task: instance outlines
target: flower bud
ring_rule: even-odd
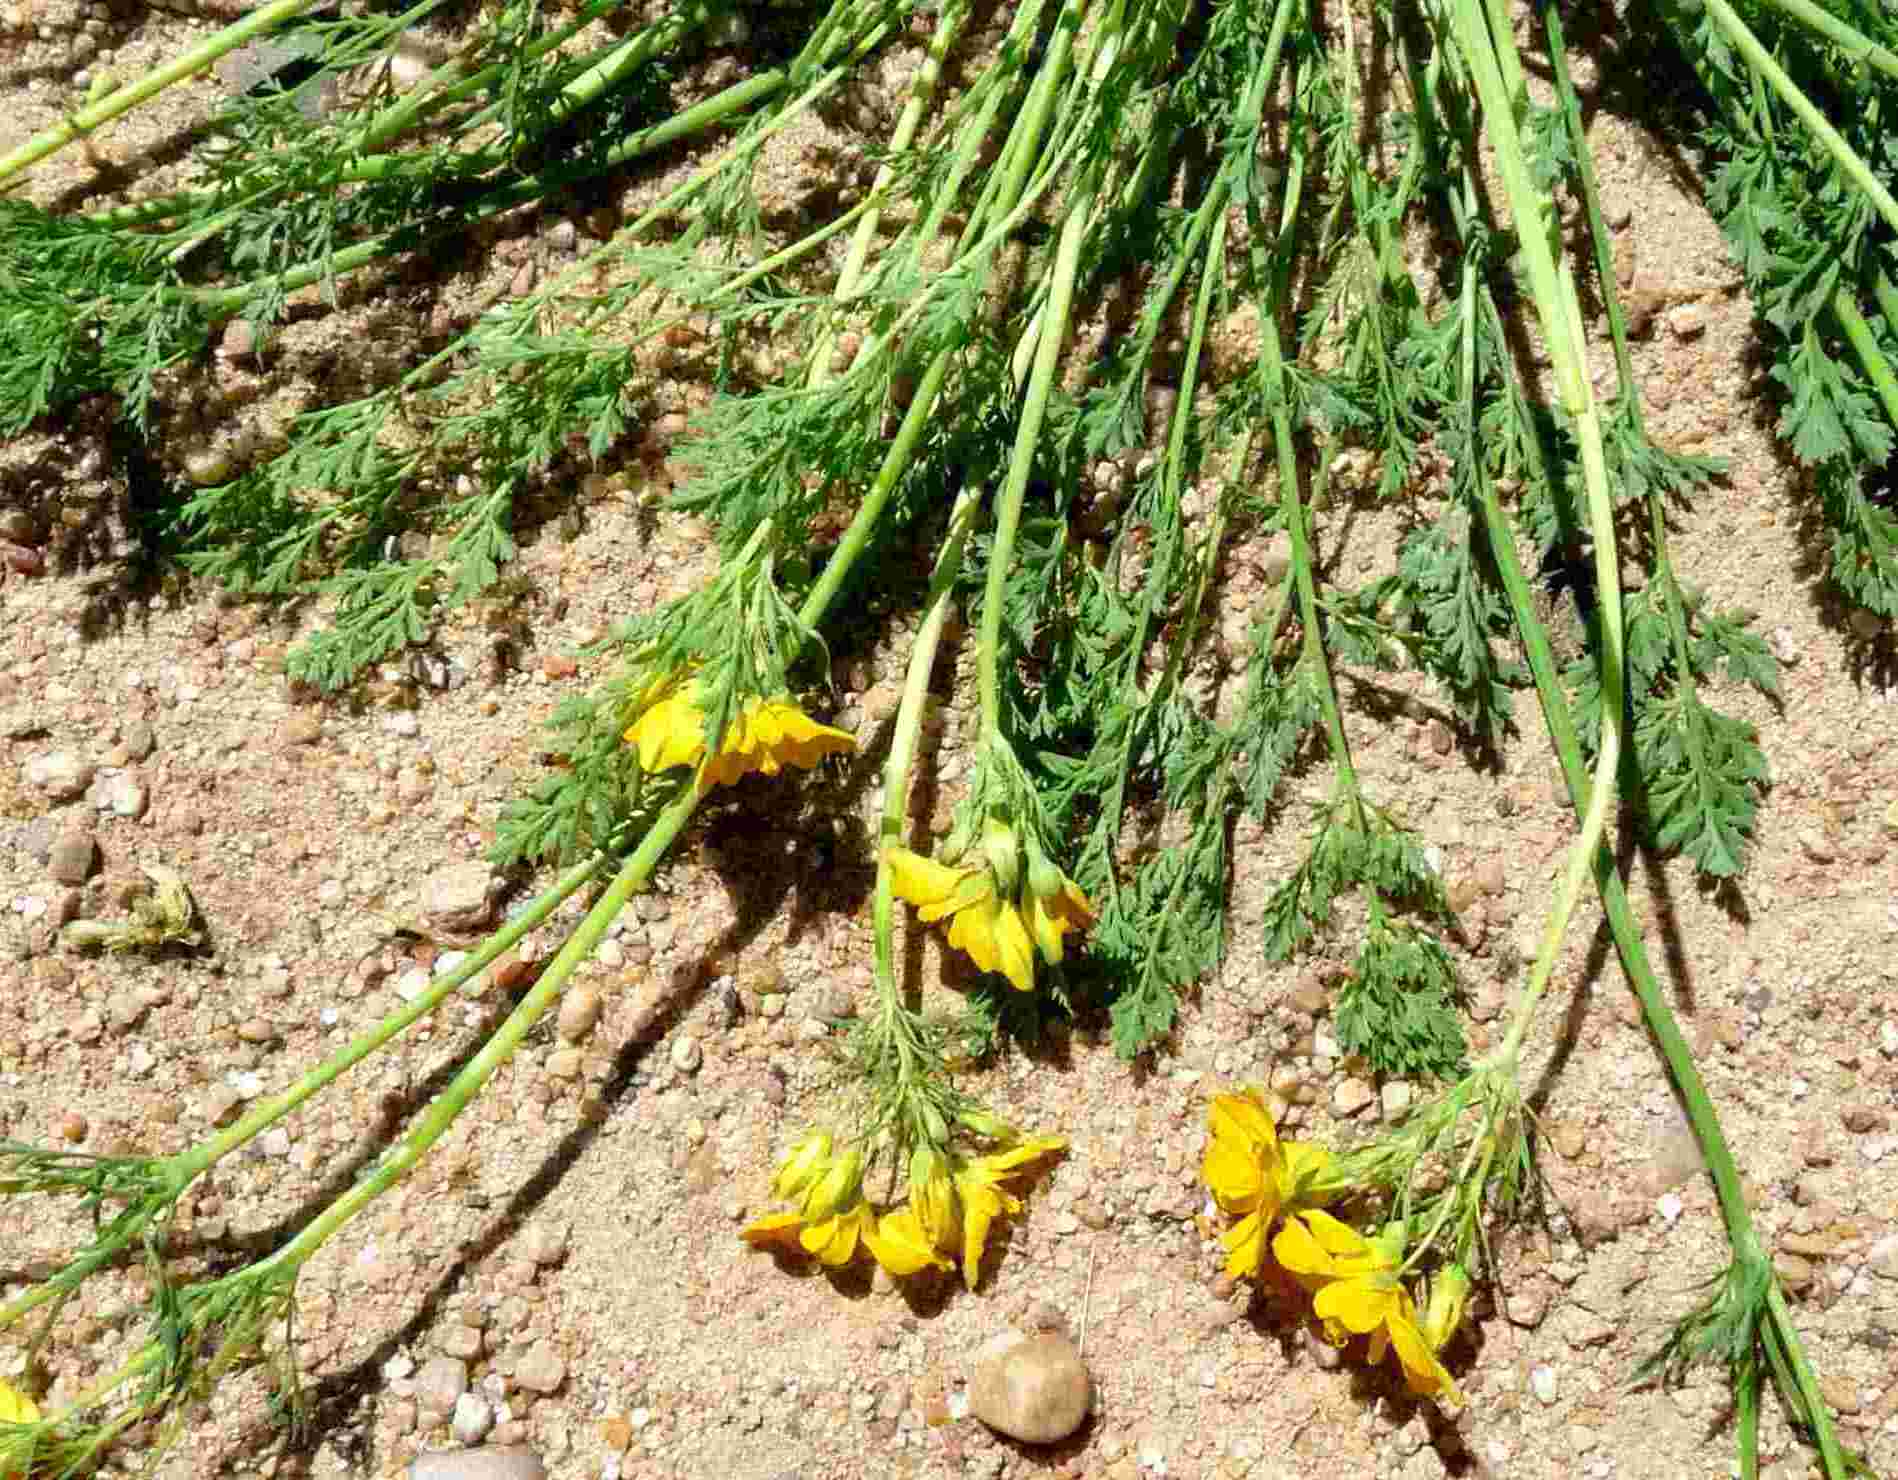
[[[991,816],[985,824],[983,839],[983,853],[995,882],[996,895],[999,899],[1012,902],[1016,898],[1020,883],[1020,846],[1015,832],[1000,820]]]
[[[1422,1333],[1433,1351],[1441,1351],[1455,1335],[1463,1322],[1471,1286],[1470,1276],[1461,1264],[1452,1263],[1439,1271],[1431,1282],[1428,1300],[1421,1327]]]
[[[794,1200],[811,1188],[829,1166],[832,1143],[829,1133],[813,1130],[795,1142],[777,1170],[773,1184],[774,1195],[783,1200]]]
[[[931,1145],[935,1147],[947,1146],[950,1137],[949,1125],[940,1108],[931,1100],[920,1098],[914,1102],[926,1136]]]
[[[1028,879],[1029,887],[1035,896],[1044,900],[1053,898],[1061,893],[1064,882],[1062,873],[1046,856],[1039,847],[1030,842],[1027,850],[1029,860]]]
[[[925,1147],[917,1150],[910,1160],[910,1203],[927,1238],[933,1246],[940,1247],[948,1245],[957,1227],[956,1198],[946,1159],[936,1149]]]
[[[854,1147],[835,1159],[811,1186],[801,1211],[807,1223],[815,1224],[829,1218],[855,1199],[859,1187],[862,1155]]]
[[[1020,1136],[1014,1127],[981,1106],[971,1106],[960,1111],[957,1116],[959,1123],[976,1135],[1006,1144],[1012,1144]]]

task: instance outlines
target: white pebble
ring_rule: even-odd
[[[427,990],[430,982],[430,975],[427,969],[418,966],[408,969],[398,980],[395,986],[396,993],[404,1002],[413,1002]]]
[[[1557,1375],[1554,1368],[1546,1364],[1538,1364],[1530,1373],[1530,1387],[1535,1397],[1545,1406],[1551,1405],[1557,1400],[1558,1388]]]
[[[1671,1226],[1681,1215],[1684,1205],[1679,1195],[1669,1191],[1657,1200],[1657,1211],[1664,1221]]]

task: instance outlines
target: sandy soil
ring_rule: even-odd
[[[539,1031],[416,1176],[332,1241],[300,1284],[301,1357],[318,1419],[309,1442],[281,1449],[252,1376],[191,1416],[163,1474],[392,1475],[419,1449],[445,1447],[456,1372],[490,1401],[493,1440],[531,1445],[553,1476],[1249,1476],[1716,1477],[1731,1464],[1724,1381],[1707,1371],[1676,1391],[1629,1387],[1629,1372],[1725,1261],[1725,1239],[1693,1145],[1592,910],[1583,911],[1534,1044],[1551,1200],[1546,1224],[1501,1240],[1500,1277],[1453,1362],[1472,1404],[1450,1421],[1311,1342],[1279,1309],[1224,1287],[1197,1174],[1206,1092],[1241,1079],[1297,1082],[1299,1135],[1360,1135],[1378,1105],[1346,1116],[1324,1007],[1347,941],[1289,968],[1266,965],[1249,929],[1185,1015],[1175,1052],[1130,1072],[1091,1023],[976,1074],[971,1088],[1027,1125],[1070,1135],[1073,1149],[1041,1180],[981,1291],[802,1276],[740,1246],[739,1221],[767,1204],[769,1166],[790,1135],[825,1111],[825,1021],[869,996],[865,829],[817,819],[871,817],[868,795],[904,652],[896,633],[839,655],[834,679],[867,756],[794,790],[751,782],[709,816],[579,979],[603,1006],[590,1032]],[[94,407],[0,450],[0,503],[46,568],[0,577],[0,1057],[0,1135],[92,1152],[178,1150],[390,1011],[438,950],[395,932],[439,870],[481,858],[499,807],[543,766],[539,724],[559,698],[600,676],[573,654],[609,624],[682,588],[706,562],[703,532],[606,489],[580,519],[539,529],[519,565],[528,592],[507,645],[471,613],[436,634],[437,686],[397,666],[349,698],[320,702],[284,682],[281,655],[316,615],[233,604],[142,563],[109,407]],[[1783,703],[1728,696],[1762,730],[1775,775],[1751,868],[1736,892],[1710,895],[1683,865],[1630,856],[1629,884],[1709,1080],[1846,1436],[1885,1474],[1898,1469],[1898,703],[1852,659],[1850,618],[1826,588],[1798,474],[1777,450],[1748,305],[1683,159],[1606,108],[1594,121],[1623,286],[1644,312],[1635,361],[1660,441],[1729,460],[1728,479],[1681,518],[1675,559],[1716,606],[1751,606],[1785,666]],[[1467,909],[1461,965],[1483,1034],[1539,925],[1571,826],[1529,699],[1500,772],[1458,747],[1434,698],[1406,681],[1404,718],[1359,704],[1350,723],[1366,780],[1420,829]],[[521,971],[485,981],[187,1195],[174,1246],[219,1268],[265,1250],[353,1180],[497,1020]],[[301,309],[269,374],[223,353],[195,383],[315,398],[336,355],[406,356],[404,337],[557,259],[574,237],[551,212],[457,268],[454,280],[385,286],[372,338],[367,306]],[[140,70],[214,27],[210,19],[52,0],[0,5],[0,144],[52,121],[81,67]],[[975,1350],[1008,1324],[1064,1324],[1083,1344],[1098,1390],[1095,1416],[1052,1452],[1017,1447],[950,1415]],[[162,962],[77,956],[52,943],[62,918],[118,914],[141,864],[157,860],[188,878],[211,936],[207,951]],[[33,197],[70,206],[128,184],[220,91],[201,77],[34,176]],[[55,1400],[111,1369],[138,1338],[132,1269],[89,1283],[44,1351]],[[0,1283],[11,1296],[86,1235],[77,1208],[0,1209]],[[1296,808],[1282,829],[1240,831],[1234,919],[1247,922],[1299,842]],[[1389,561],[1395,528],[1367,516],[1325,557],[1354,578]],[[166,459],[219,428],[206,395],[159,432]],[[958,774],[965,715],[952,707],[929,761],[941,779]],[[1777,1414],[1767,1416],[1774,1480],[1807,1473]],[[86,773],[63,800],[32,778],[55,752]],[[918,955],[934,992],[944,964],[933,940]]]

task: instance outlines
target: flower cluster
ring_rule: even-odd
[[[893,1276],[952,1267],[951,1255],[959,1254],[966,1285],[974,1289],[992,1225],[1001,1215],[1018,1213],[1023,1205],[1006,1184],[1040,1159],[1066,1147],[1063,1137],[1035,1137],[987,1154],[962,1156],[922,1146],[909,1158],[907,1203],[879,1211],[862,1195],[863,1155],[854,1147],[837,1152],[828,1133],[815,1130],[799,1140],[778,1167],[772,1189],[779,1199],[797,1204],[793,1210],[765,1215],[743,1229],[740,1236],[753,1247],[772,1247],[805,1254],[831,1268],[851,1264],[861,1249]]]
[[[917,906],[921,919],[930,924],[947,919],[949,945],[966,953],[982,971],[1002,973],[1017,990],[1033,990],[1036,952],[1051,966],[1064,959],[1064,936],[1093,924],[1092,906],[1083,892],[1048,859],[1029,834],[1025,839],[998,817],[987,818],[980,846],[945,864],[899,847],[888,850],[895,895]]]
[[[1366,1358],[1374,1366],[1394,1351],[1411,1392],[1457,1404],[1464,1401],[1439,1356],[1462,1323],[1470,1282],[1461,1265],[1448,1265],[1429,1282],[1422,1307],[1404,1283],[1406,1228],[1400,1220],[1367,1237],[1320,1207],[1346,1190],[1330,1152],[1318,1145],[1279,1140],[1272,1114],[1256,1090],[1215,1096],[1208,1110],[1209,1137],[1201,1175],[1222,1210],[1240,1220],[1221,1237],[1229,1277],[1260,1277],[1268,1257],[1312,1297],[1312,1309],[1328,1342],[1342,1346],[1355,1337],[1367,1337]]]
[[[623,736],[638,751],[641,768],[650,774],[684,765],[698,765],[700,786],[731,785],[753,771],[775,777],[786,765],[810,770],[828,756],[853,751],[857,742],[847,732],[815,722],[786,698],[746,699],[724,730],[716,754],[705,756],[706,716],[697,682],[673,677],[649,687],[640,714]]]
[[[36,1403],[0,1378],[0,1425],[26,1425],[38,1422],[41,1416]],[[0,1480],[14,1480],[25,1475],[26,1471],[7,1465],[0,1467]]]

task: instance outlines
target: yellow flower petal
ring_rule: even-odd
[[[963,1234],[962,1265],[966,1288],[972,1291],[976,1288],[989,1230],[1001,1207],[1000,1200],[993,1187],[978,1187],[963,1190]]]
[[[1317,1278],[1329,1278],[1333,1270],[1332,1256],[1314,1236],[1306,1220],[1307,1214],[1289,1219],[1273,1239],[1272,1246],[1274,1257],[1283,1268],[1296,1275]]]
[[[1308,1209],[1299,1213],[1299,1219],[1306,1224],[1315,1240],[1331,1259],[1334,1267],[1341,1272],[1351,1272],[1357,1269],[1384,1266],[1390,1262],[1371,1240],[1321,1209]]]
[[[648,706],[623,736],[638,749],[641,769],[651,774],[694,762],[702,751],[705,716],[694,701],[690,688],[680,688]]]
[[[994,927],[1000,956],[1000,970],[1018,991],[1031,992],[1034,986],[1033,944],[1028,929],[1021,916],[1012,906],[997,903]]]
[[[1202,1177],[1223,1210],[1234,1215],[1254,1213],[1258,1208],[1266,1185],[1261,1159],[1256,1151],[1227,1138],[1215,1138],[1207,1145],[1202,1164]]]
[[[1266,1247],[1265,1234],[1270,1222],[1257,1212],[1252,1212],[1222,1235],[1220,1242],[1229,1254],[1223,1272],[1232,1279],[1255,1276],[1262,1266]]]
[[[892,890],[896,896],[918,906],[934,905],[954,897],[964,872],[903,848],[889,848],[885,855],[890,865]]]
[[[1216,1095],[1208,1106],[1208,1126],[1215,1137],[1254,1145],[1261,1148],[1276,1147],[1278,1143],[1275,1125],[1268,1109],[1254,1092],[1246,1091],[1241,1093]]]
[[[907,1207],[885,1214],[872,1226],[866,1225],[862,1234],[863,1241],[879,1265],[892,1275],[908,1276],[928,1267],[948,1267],[948,1261],[938,1255],[914,1208]]]
[[[1000,969],[1001,956],[995,937],[995,917],[998,912],[992,903],[976,907],[960,909],[953,915],[947,934],[950,945],[966,954],[979,969],[986,972],[994,972]],[[920,912],[925,920],[932,918],[928,910]]]
[[[1044,958],[1052,964],[1060,964],[1064,955],[1063,937],[1071,930],[1084,930],[1093,923],[1092,911],[1085,895],[1070,881],[1063,876],[1059,890],[1044,898],[1031,890],[1027,892],[1025,914],[1028,926]]]
[[[1314,1296],[1313,1311],[1321,1320],[1335,1321],[1354,1334],[1369,1334],[1378,1330],[1392,1315],[1402,1315],[1408,1300],[1393,1274],[1380,1272],[1331,1281]]]
[[[1392,1318],[1387,1323],[1390,1342],[1404,1371],[1407,1386],[1414,1395],[1434,1397],[1440,1395],[1459,1406],[1464,1400],[1447,1370],[1436,1357],[1422,1333],[1408,1319]]]
[[[740,1237],[754,1247],[776,1247],[795,1248],[800,1246],[799,1234],[805,1225],[802,1216],[795,1212],[781,1212],[763,1216],[741,1230]]]
[[[35,1402],[0,1378],[0,1422],[22,1424],[39,1421],[40,1413]]]
[[[855,1254],[861,1237],[869,1222],[870,1212],[866,1204],[859,1203],[847,1211],[833,1216],[804,1229],[799,1237],[803,1248],[828,1267],[840,1267],[849,1263]]]
[[[1068,1144],[1064,1136],[1045,1136],[1029,1139],[1007,1149],[975,1158],[970,1166],[980,1168],[992,1176],[1005,1175],[1047,1154],[1065,1149]]]

